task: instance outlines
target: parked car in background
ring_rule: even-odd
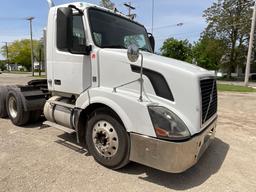
[[[255,81],[256,79],[256,73],[251,73],[249,77],[249,79]]]

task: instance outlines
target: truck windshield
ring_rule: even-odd
[[[91,29],[92,35],[95,45],[102,48],[115,48],[126,49],[129,45],[133,44],[137,45],[140,49],[145,51],[152,52],[151,46],[148,37],[146,30],[143,26],[117,15],[96,9],[89,9],[89,18]]]

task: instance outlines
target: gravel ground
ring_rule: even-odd
[[[6,73],[2,73],[4,74],[0,74],[0,85],[7,85],[22,84],[20,85],[25,84],[29,81],[33,79],[32,75],[30,74],[18,74]]]
[[[171,174],[163,172],[144,166],[134,163],[119,171],[113,171],[105,168],[96,163],[90,155],[81,147],[75,144],[75,139],[74,135],[63,134],[61,131],[50,128],[39,129],[41,124],[32,125],[25,127],[14,127],[8,119],[0,119],[0,191],[5,192],[9,191],[13,192],[17,192],[21,191],[25,192],[66,191],[104,191],[121,192],[141,191],[145,192],[152,191],[222,191],[239,192],[244,191],[256,192],[256,94],[219,93],[219,117],[217,133],[215,140],[202,157],[198,164],[184,173],[180,174]],[[0,84],[18,83],[21,84],[32,78],[22,75],[0,74]]]

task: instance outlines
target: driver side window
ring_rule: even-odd
[[[74,51],[81,51],[82,48],[83,50],[86,45],[85,31],[84,29],[83,20],[81,15],[73,15],[72,19],[73,19],[72,25],[73,24],[72,34],[72,38],[73,42],[72,49]]]
[[[78,14],[74,14],[70,16],[66,16],[62,11],[61,9],[58,10],[57,21],[57,34],[56,32],[57,38],[57,48],[62,51],[70,51],[75,53],[77,52],[78,53],[83,52],[86,46],[86,42],[85,31],[83,21],[83,16]]]

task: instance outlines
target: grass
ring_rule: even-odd
[[[230,92],[236,92],[245,93],[256,92],[256,89],[249,87],[235,85],[223,84],[218,84],[217,87],[218,87],[218,91],[223,92],[225,91]]]
[[[38,78],[46,78],[46,75],[42,75],[40,76],[36,75],[33,77]]]

